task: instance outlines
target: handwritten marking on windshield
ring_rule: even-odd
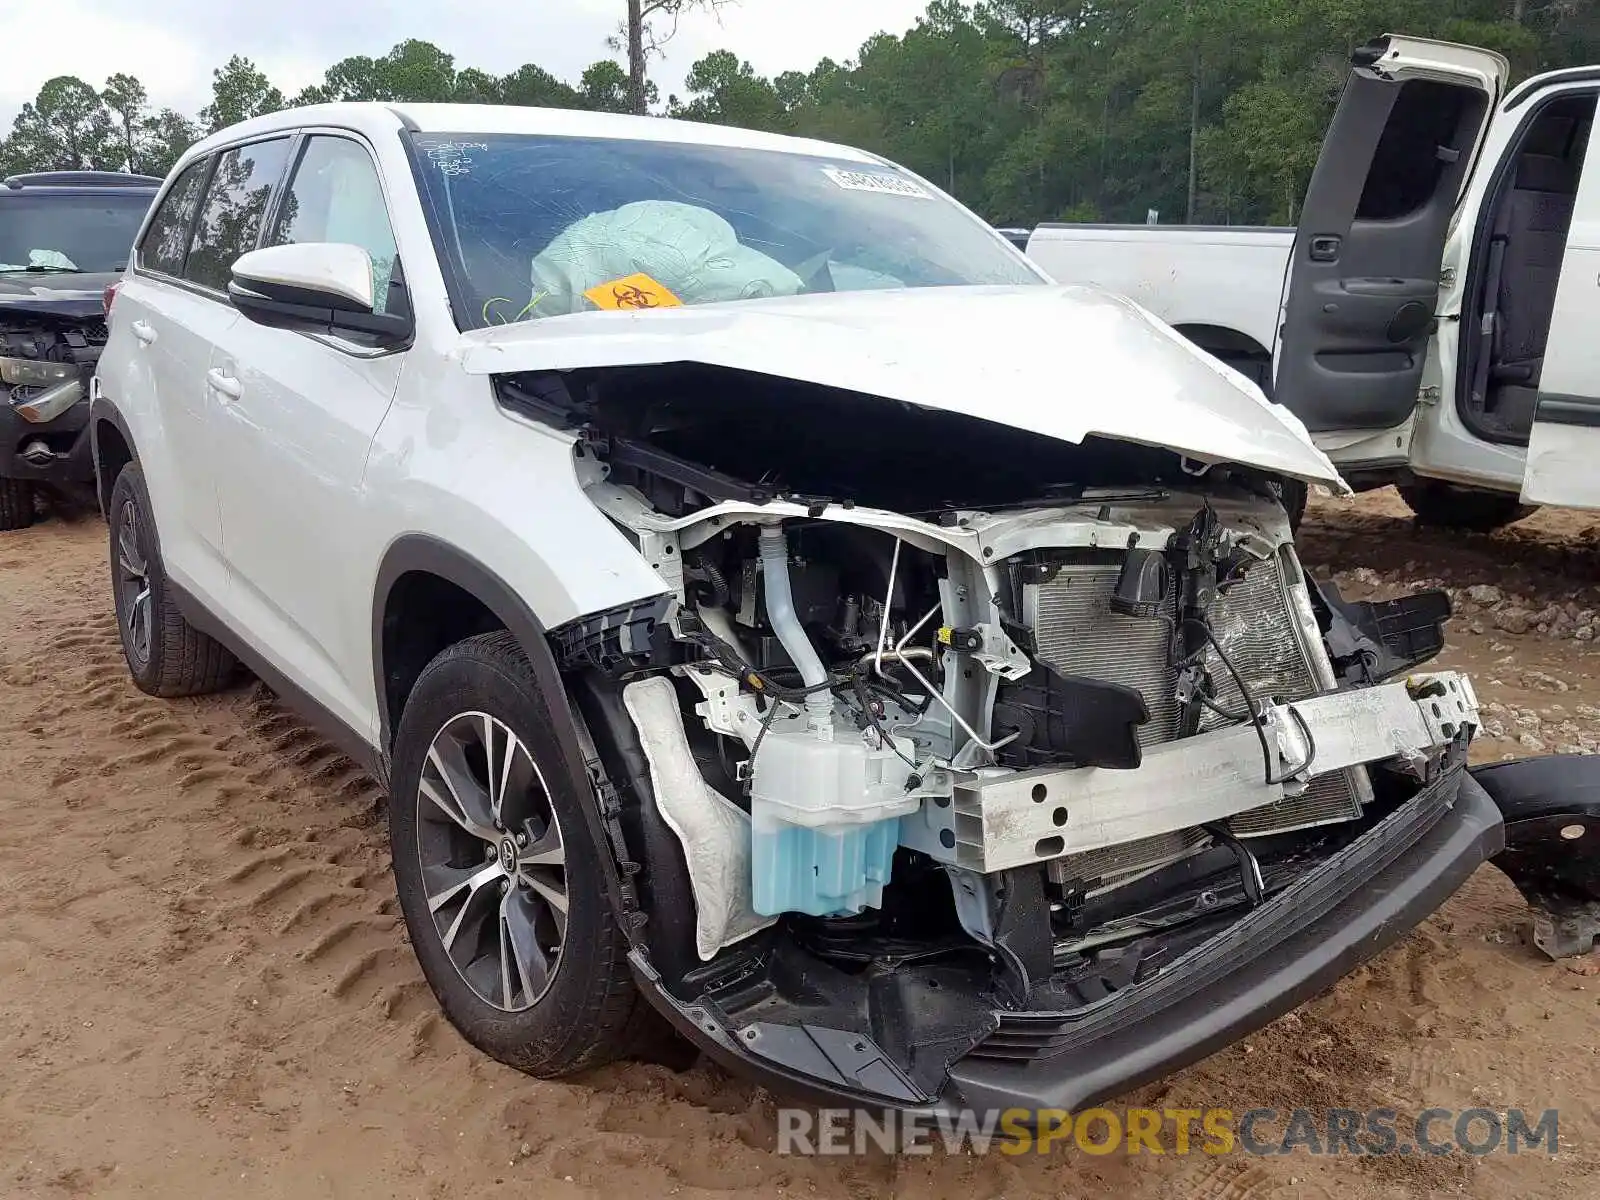
[[[447,141],[438,143],[421,143],[429,158],[445,176],[469,175],[474,161],[469,151],[476,150],[487,151],[488,147],[486,143],[458,142]]]

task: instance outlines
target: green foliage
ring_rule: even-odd
[[[782,130],[788,125],[788,112],[774,85],[765,78],[757,76],[748,62],[742,62],[731,51],[714,52],[693,65],[684,81],[691,98],[686,104],[674,96],[669,99],[668,112],[672,117],[767,130]]]
[[[618,113],[629,112],[629,95],[630,81],[627,71],[615,61],[602,59],[585,70],[579,83],[580,106],[595,111]],[[654,104],[657,100],[653,84],[649,84],[648,103]]]
[[[169,172],[181,156],[201,135],[201,130],[195,121],[171,108],[165,108],[146,120],[144,146],[140,169],[146,173],[162,177]]]
[[[117,133],[112,116],[93,87],[72,75],[52,78],[42,86],[34,102],[24,105],[15,121],[5,157],[27,170],[114,169],[121,165]]]
[[[763,77],[733,51],[716,51],[695,63],[665,111],[680,118],[793,133],[860,146],[907,165],[997,223],[1026,225],[1045,219],[1140,221],[1154,208],[1164,221],[1293,222],[1354,49],[1378,33],[1403,32],[1495,48],[1510,60],[1517,76],[1600,59],[1600,6],[1588,0],[964,0],[933,0],[910,30],[872,36],[849,63],[825,59],[810,70]],[[213,98],[195,123],[169,108],[152,114],[140,80],[119,73],[99,91],[72,76],[50,80],[22,111],[0,149],[0,166],[7,170],[108,166],[162,173],[199,133],[285,106],[284,95],[248,60],[236,56],[214,73]],[[631,0],[618,43],[628,62],[596,61],[573,86],[531,62],[502,77],[458,65],[431,43],[408,39],[377,58],[356,56],[335,64],[293,104],[345,99],[516,104],[623,112],[655,109],[660,102],[643,62],[687,12],[714,12],[722,0]]]
[[[213,132],[250,118],[281,110],[285,105],[284,96],[249,59],[234,55],[223,67],[213,71],[213,102],[201,110],[200,122],[208,131]]]
[[[580,92],[534,64],[526,64],[500,79],[491,102],[534,107],[575,108],[585,107]],[[458,78],[454,99],[459,102],[473,102],[478,99],[461,86],[461,80],[473,72],[464,72]]]

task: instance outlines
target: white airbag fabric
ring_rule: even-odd
[[[658,676],[628,684],[623,691],[624,705],[637,728],[650,770],[658,811],[683,844],[696,906],[696,946],[702,960],[710,960],[722,948],[772,924],[775,918],[756,915],[751,904],[751,832],[749,815],[706,784],[688,746],[676,691],[668,680]]]
[[[670,201],[639,201],[582,218],[556,235],[532,262],[536,316],[559,315],[593,308],[583,295],[590,288],[643,273],[667,288],[685,305],[797,294],[804,282],[780,262],[739,242],[735,229],[721,216],[703,207]]]

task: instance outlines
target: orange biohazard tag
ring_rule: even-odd
[[[681,306],[682,302],[666,287],[646,274],[638,273],[624,278],[597,285],[583,294],[599,308],[605,310],[637,310]]]

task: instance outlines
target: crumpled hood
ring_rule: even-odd
[[[463,369],[475,375],[691,361],[804,381],[967,415],[1079,444],[1090,435],[1168,448],[1207,462],[1233,462],[1347,491],[1335,467],[1313,443],[1299,419],[1128,299],[1096,288],[1075,286],[933,288],[824,294],[634,312],[589,312],[473,331],[461,339]]]
[[[121,273],[29,272],[0,272],[0,318],[7,313],[27,312],[74,318],[104,318],[104,289],[122,279]]]

